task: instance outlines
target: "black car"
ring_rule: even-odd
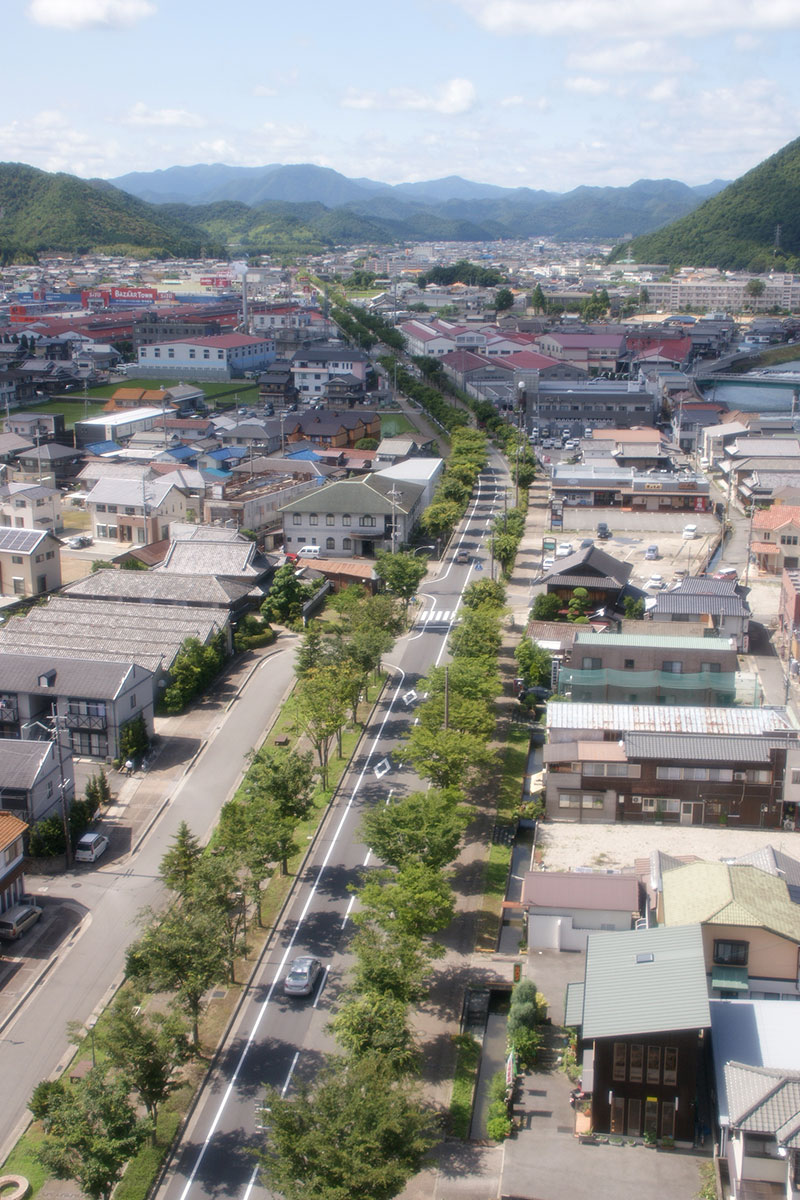
[[[596,530],[596,537],[602,540],[611,538],[613,536],[607,523],[603,522],[598,522]]]

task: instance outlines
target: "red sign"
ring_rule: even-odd
[[[155,288],[143,287],[112,287],[110,290],[110,295],[113,300],[126,301],[142,301],[155,302],[157,298],[157,291]]]
[[[200,277],[200,283],[202,286],[220,289],[230,288],[231,284],[231,276],[216,276],[214,277]]]

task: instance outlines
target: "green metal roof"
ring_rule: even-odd
[[[749,978],[747,968],[725,964],[713,964],[711,987],[722,990],[738,990],[745,991],[749,990]]]
[[[701,927],[696,924],[670,928],[660,927],[643,930],[589,934],[585,970],[582,1034],[584,1038],[609,1037],[643,1033],[706,1028],[711,1026]]]
[[[664,923],[669,926],[698,922],[709,925],[761,927],[800,944],[800,907],[792,902],[784,880],[750,865],[701,862],[695,862],[668,872],[663,877],[663,903]]]
[[[578,1027],[582,1024],[584,999],[584,982],[579,982],[567,984],[564,1025],[570,1027]]]
[[[730,637],[717,637],[663,636],[659,634],[600,633],[589,631],[579,631],[575,638],[575,645],[590,647],[623,646],[652,648],[696,650],[713,653],[714,651],[731,652]]]

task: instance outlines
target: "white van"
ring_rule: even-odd
[[[697,525],[693,523],[684,525],[682,536],[684,540],[693,540],[697,535]]]
[[[304,545],[298,549],[297,554],[300,557],[305,557],[318,558],[320,555],[320,547],[317,545]]]

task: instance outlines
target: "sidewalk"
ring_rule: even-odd
[[[128,777],[123,772],[107,771],[113,799],[96,821],[94,828],[108,835],[115,855],[131,854],[139,845],[170,800],[175,789],[261,662],[290,645],[294,635],[282,633],[275,644],[234,663],[200,702],[183,715],[156,718],[156,733],[160,739],[154,760],[146,772],[139,771]],[[26,879],[30,900],[43,908],[42,918],[18,943],[0,943],[0,1032],[6,1027],[33,990],[38,986],[79,934],[87,909],[75,900],[46,894],[69,874],[35,874],[27,872]],[[85,759],[76,761],[76,796],[82,795],[86,780],[99,769],[96,761]]]

